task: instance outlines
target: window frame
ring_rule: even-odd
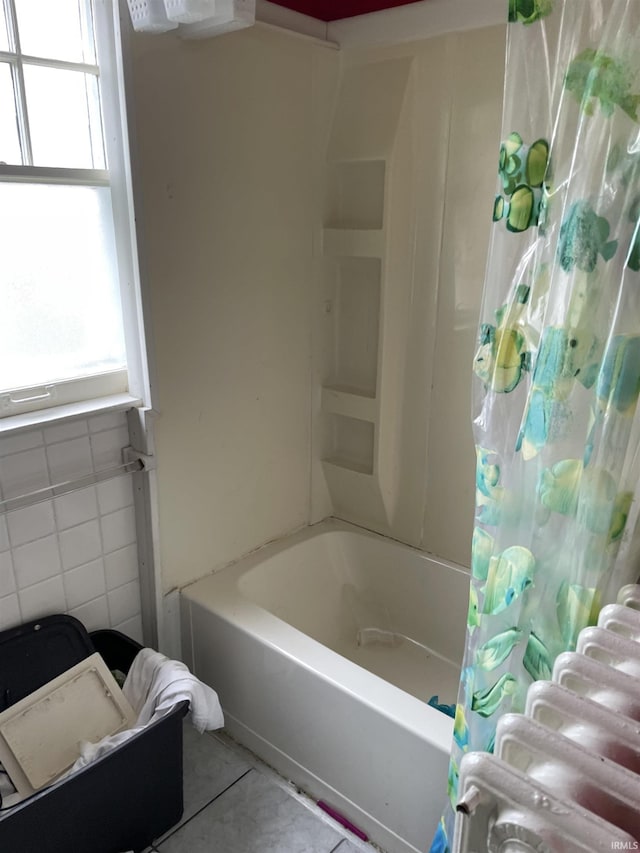
[[[0,164],[0,183],[13,182],[94,186],[108,186],[110,190],[116,251],[115,265],[118,276],[127,364],[126,369],[79,377],[30,388],[13,389],[0,395],[0,433],[107,409],[150,406],[150,386],[140,281],[125,93],[125,80],[118,0],[84,0],[91,7],[95,42],[95,65],[34,57],[20,53],[19,35],[15,40],[16,51],[0,51],[0,61],[10,61],[15,66],[17,80],[14,84],[16,109],[25,110],[22,60],[49,66],[96,73],[99,78],[102,131],[107,169],[87,169]],[[25,112],[19,120],[20,142],[24,157],[32,162],[31,148],[28,136],[28,117]],[[1,0],[9,28],[16,20],[15,0]],[[26,140],[21,128],[27,128]]]

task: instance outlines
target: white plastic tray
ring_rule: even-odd
[[[0,714],[0,760],[20,795],[28,796],[52,782],[72,766],[80,754],[80,742],[87,741],[93,743],[134,725],[136,716],[100,655],[95,653]]]

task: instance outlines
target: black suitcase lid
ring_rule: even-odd
[[[52,615],[0,632],[0,712],[20,700],[95,652],[94,646],[87,631],[79,620],[67,615]]]

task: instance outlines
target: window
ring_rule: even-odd
[[[125,393],[140,397],[142,362],[137,303],[135,242],[133,237],[117,22],[117,3],[112,0],[0,0],[0,333],[0,417],[95,398]]]

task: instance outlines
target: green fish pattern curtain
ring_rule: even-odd
[[[467,639],[455,720],[448,784],[449,800],[430,852],[443,853],[451,847],[460,760],[468,750],[492,751],[498,717],[505,712],[522,711],[530,683],[550,677],[557,654],[574,649],[579,631],[596,620],[601,605],[615,600],[619,587],[638,578],[636,492],[640,467],[640,234],[640,0],[509,0],[502,136],[489,252],[474,369],[473,424],[477,458],[476,494]]]

